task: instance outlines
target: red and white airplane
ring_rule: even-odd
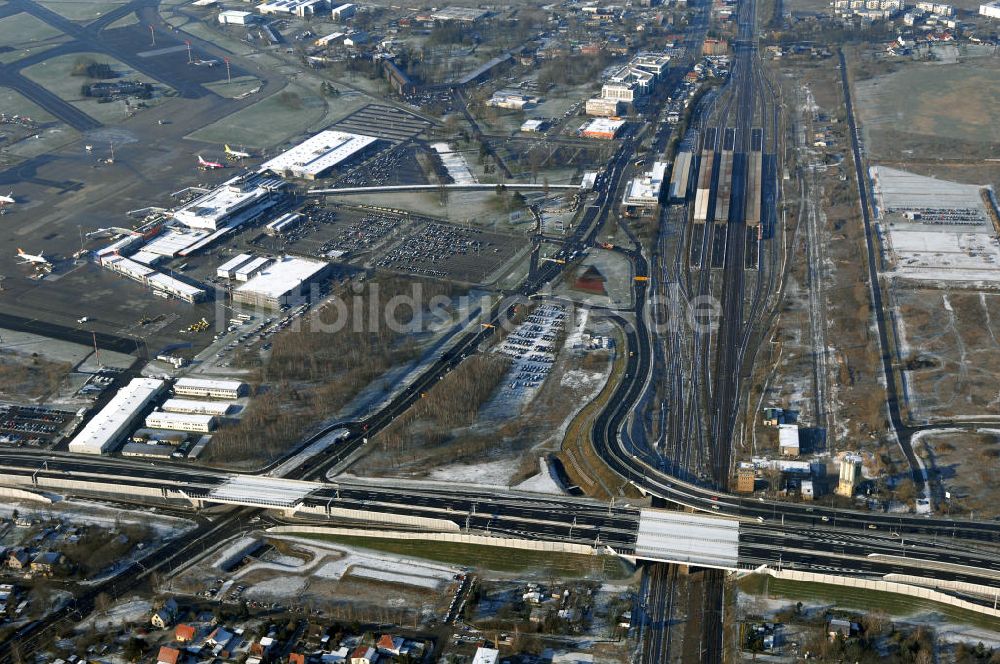
[[[22,260],[22,264],[38,264],[44,266],[51,265],[50,261],[43,256],[43,251],[36,255],[29,254],[23,251],[23,249],[19,248],[17,250],[17,257]]]
[[[204,170],[225,169],[225,165],[218,162],[207,161],[200,155],[198,155],[198,166]]]

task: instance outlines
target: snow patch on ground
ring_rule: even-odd
[[[552,475],[551,471],[544,457],[539,457],[540,472],[517,485],[515,488],[519,490],[539,493],[560,494],[565,494],[562,488]]]
[[[111,606],[107,611],[93,614],[78,625],[78,631],[88,629],[92,627],[97,630],[114,628],[129,623],[140,623],[145,621],[152,611],[152,603],[147,600],[134,599]]]
[[[510,478],[517,470],[519,463],[518,458],[508,458],[492,461],[488,461],[477,464],[454,464],[434,469],[428,474],[430,480],[464,483],[471,483],[490,486],[508,486]]]
[[[253,584],[246,592],[246,596],[251,599],[266,598],[285,598],[297,596],[306,586],[306,578],[296,575],[286,575],[278,576]]]

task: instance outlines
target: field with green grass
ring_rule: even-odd
[[[873,155],[883,159],[904,159],[911,156],[961,159],[979,156],[992,157],[1000,145],[1000,127],[995,120],[995,109],[1000,107],[1000,64],[991,59],[978,58],[954,64],[907,63],[894,72],[859,81],[855,84],[858,112]]]
[[[330,124],[363,106],[367,102],[361,97],[345,98],[325,98],[320,96],[318,88],[310,89],[294,81],[280,91],[225,118],[192,133],[187,137],[197,141],[237,143],[260,149],[280,144],[307,133],[312,133],[325,128]]]
[[[29,117],[36,122],[50,122],[56,119],[19,93],[9,88],[4,87],[0,87],[0,108],[5,113],[12,115],[21,115]]]
[[[72,21],[89,22],[97,19],[104,14],[126,4],[128,0],[35,0],[41,5]]]
[[[58,30],[29,14],[21,13],[0,19],[0,46],[10,47],[14,50],[0,52],[0,62],[7,64],[23,58],[32,50],[44,49],[68,41],[68,37]]]
[[[261,86],[261,80],[253,76],[241,76],[233,78],[231,82],[224,79],[220,81],[216,81],[203,84],[205,88],[220,96],[228,98],[235,98],[252,90]]]
[[[913,616],[932,614],[943,620],[998,631],[998,623],[996,619],[985,615],[908,595],[876,591],[869,591],[835,585],[783,580],[756,574],[743,577],[738,583],[739,589],[748,594],[785,598],[789,600],[826,604],[836,608],[864,612],[881,611],[894,618],[905,618]]]
[[[92,53],[73,53],[52,58],[26,68],[22,73],[29,78],[99,121],[106,123],[114,123],[122,121],[125,116],[123,101],[99,104],[97,100],[84,97],[81,91],[82,85],[93,81],[85,76],[77,76],[71,75],[78,65],[87,61],[110,65],[113,71],[121,78],[136,80],[156,84],[156,92],[153,99],[146,101],[146,105],[152,105],[163,99],[162,95],[170,89],[158,82],[131,69],[123,63],[104,54]]]
[[[296,536],[349,546],[368,549],[472,568],[479,568],[496,572],[568,578],[590,578],[610,580],[623,580],[632,576],[634,568],[618,558],[604,555],[594,556],[574,554],[539,552],[474,544],[459,544],[448,542],[385,539],[381,538],[303,533]]]

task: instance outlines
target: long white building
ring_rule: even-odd
[[[237,399],[243,394],[247,385],[241,381],[207,379],[187,377],[178,379],[174,386],[174,391],[177,395],[225,399]]]
[[[215,416],[206,414],[186,413],[155,411],[145,418],[145,424],[146,428],[207,433],[214,429],[216,420]]]
[[[88,454],[100,454],[110,452],[124,439],[143,412],[166,388],[163,380],[148,378],[134,378],[117,393],[87,424],[73,439],[69,444],[69,452]]]
[[[229,402],[211,401],[203,401],[190,399],[176,398],[170,398],[163,403],[161,409],[166,412],[193,414],[203,414],[212,415],[218,417],[224,417],[234,408],[234,404]]]
[[[206,289],[186,283],[129,258],[117,255],[109,255],[101,258],[101,265],[110,270],[134,280],[150,288],[155,292],[174,297],[187,302],[195,302],[204,299],[207,295]]]
[[[260,168],[261,172],[269,171],[280,176],[310,180],[320,178],[339,165],[367,151],[379,140],[375,137],[332,130],[326,130],[315,135],[293,148],[262,164]]]

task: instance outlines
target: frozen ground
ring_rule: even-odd
[[[75,499],[63,500],[48,504],[21,502],[8,502],[0,503],[0,514],[9,519],[15,509],[23,516],[32,515],[36,518],[62,518],[76,525],[89,524],[111,529],[123,524],[146,526],[154,530],[160,539],[168,539],[195,528],[196,524],[190,520],[156,513],[150,510],[141,512],[119,509],[94,501]]]
[[[410,586],[421,589],[438,591],[445,587],[462,569],[431,562],[419,561],[391,554],[372,551],[361,551],[341,545],[319,543],[313,540],[288,536],[273,536],[271,538],[293,543],[296,550],[313,557],[307,562],[292,556],[280,555],[269,561],[254,562],[239,570],[230,583],[238,582],[249,586],[245,595],[251,599],[288,600],[302,596],[309,589],[311,581],[340,581],[352,577]],[[242,538],[228,546],[227,550],[234,550],[242,543]]]
[[[510,477],[517,471],[519,464],[519,459],[514,457],[493,461],[488,461],[477,464],[454,464],[433,469],[429,474],[428,479],[432,480],[459,483],[467,483],[488,486],[508,486]]]
[[[456,184],[472,184],[476,183],[476,179],[471,170],[465,158],[460,152],[456,152],[446,143],[435,143],[431,146],[438,154],[442,161],[448,173]]]
[[[152,604],[149,600],[134,599],[114,605],[104,612],[96,612],[77,625],[78,632],[92,627],[97,630],[117,628],[127,623],[144,623],[152,610]]]
[[[983,199],[984,187],[944,181],[895,169],[878,166],[871,169],[875,190],[877,211],[888,257],[893,265],[891,276],[922,281],[989,283],[1000,281],[1000,243],[989,217],[989,210]]]

